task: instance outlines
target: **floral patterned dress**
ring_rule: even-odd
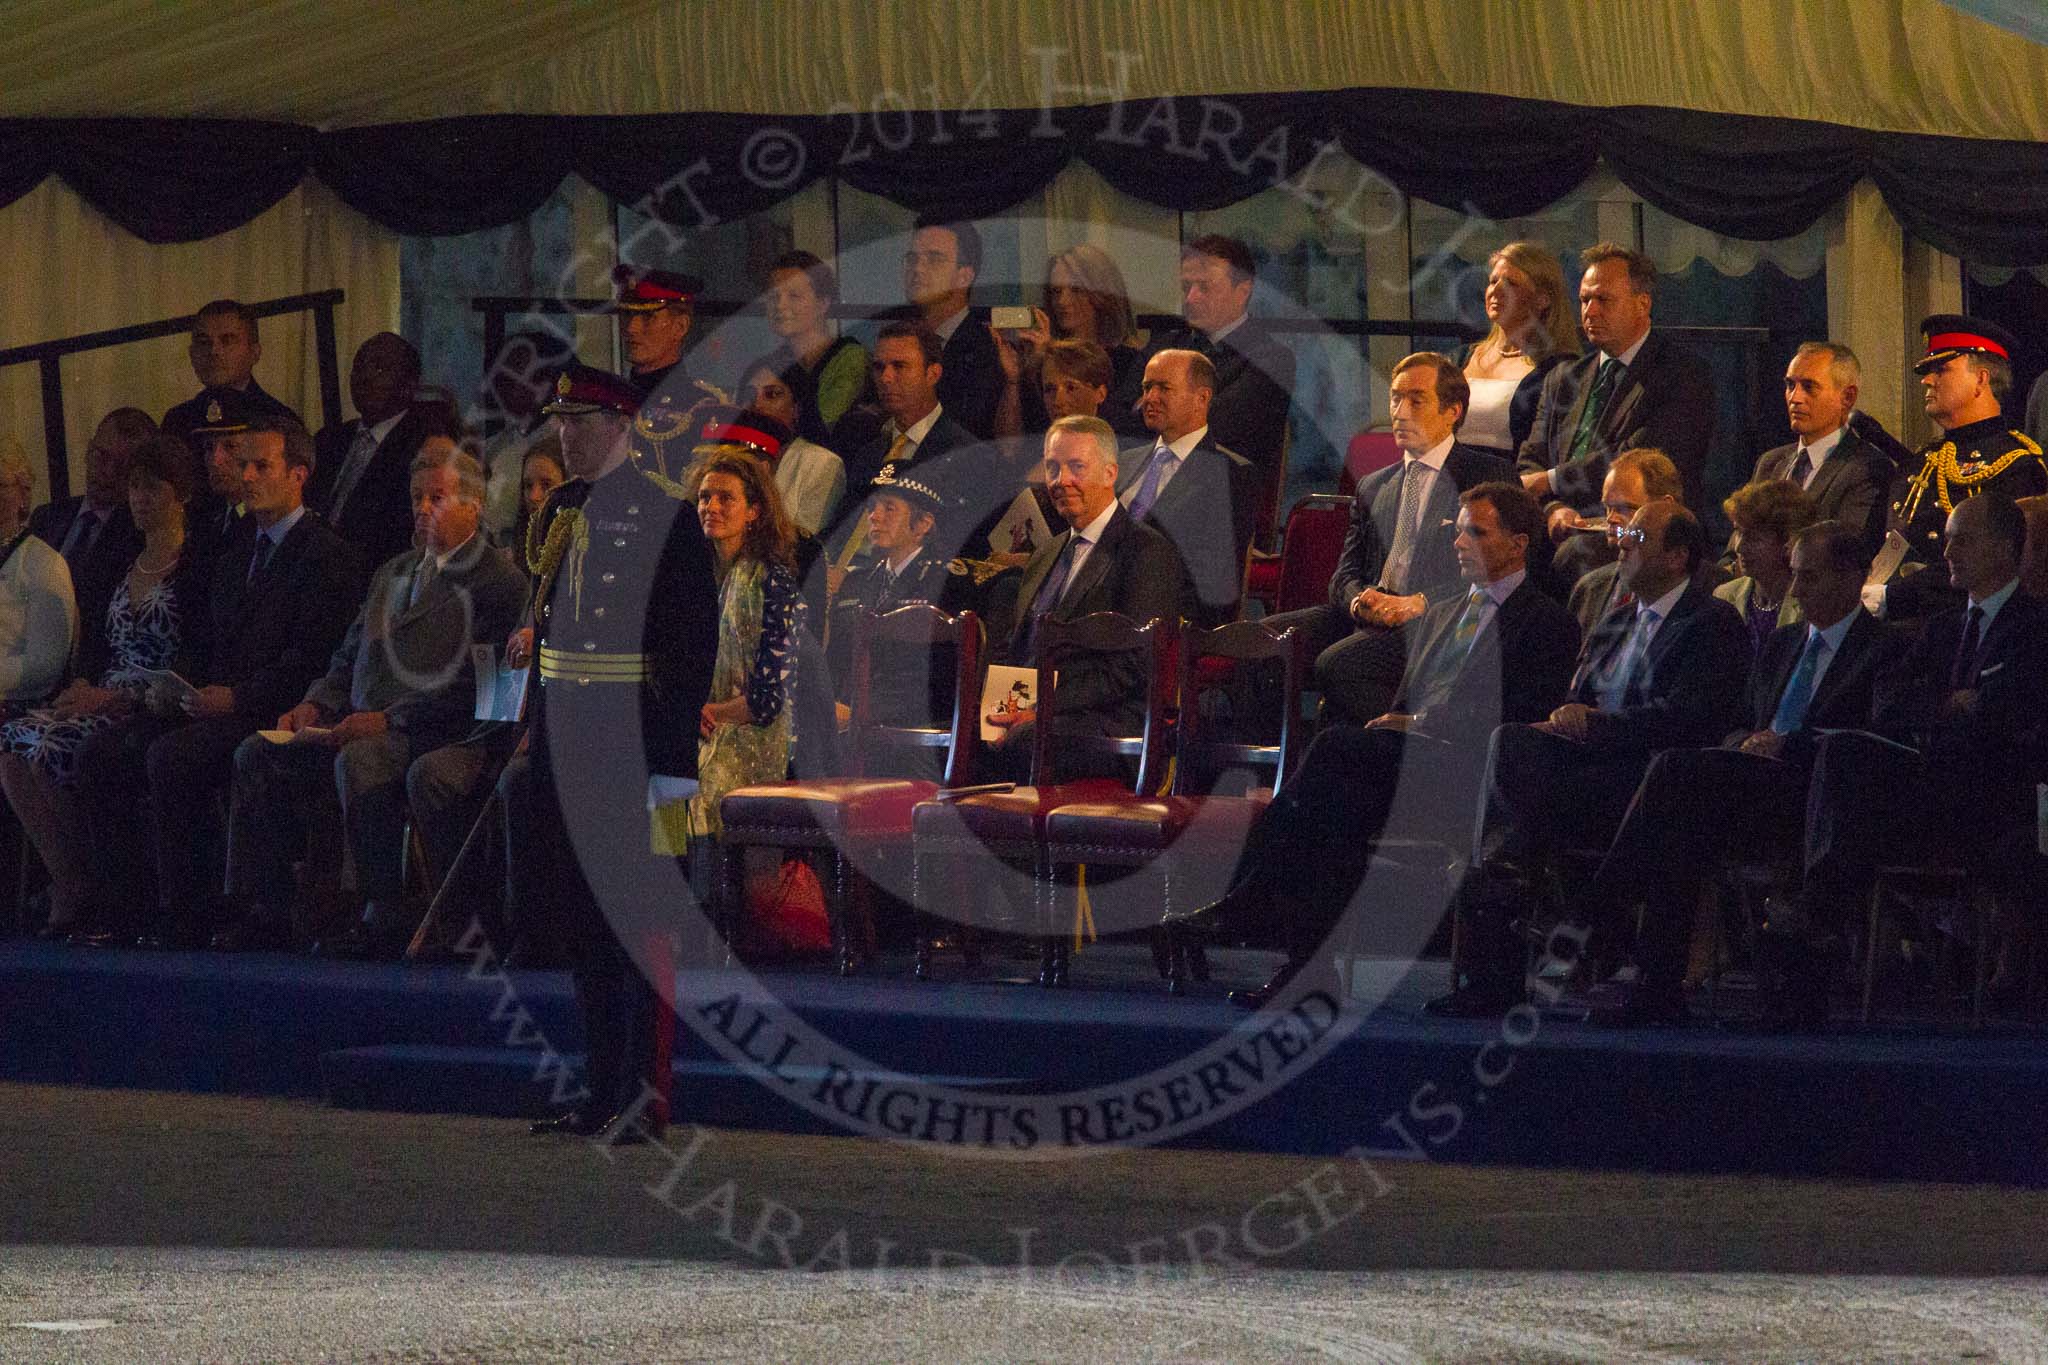
[[[690,803],[691,834],[715,836],[720,828],[718,807],[723,795],[741,786],[782,780],[787,772],[793,739],[790,699],[796,663],[796,640],[805,610],[796,578],[788,569],[749,559],[727,568],[722,582],[718,647],[709,700],[717,703],[745,695],[750,715],[749,723],[720,725],[700,740],[698,758],[699,793]]]
[[[108,605],[107,625],[110,665],[96,685],[128,693],[139,702],[147,686],[141,670],[167,668],[177,656],[185,637],[184,619],[188,611],[204,609],[204,602],[189,606],[180,601],[172,578],[158,580],[137,599],[132,599],[125,575]],[[60,718],[44,707],[0,726],[0,749],[26,758],[63,785],[74,782],[78,751],[90,736],[115,724],[118,717],[99,715]]]

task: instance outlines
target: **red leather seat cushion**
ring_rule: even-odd
[[[928,800],[919,804],[912,817],[917,839],[969,836],[990,842],[1033,842],[1042,836],[1045,818],[1057,807],[1083,801],[1106,800],[1131,793],[1114,779],[1086,779],[1044,787],[1020,786],[1008,792],[983,793],[953,801]]]
[[[1202,843],[1204,852],[1233,853],[1241,847],[1253,821],[1270,800],[1270,792],[1263,789],[1248,797],[1174,797],[1146,800],[1080,802],[1056,808],[1046,820],[1046,841],[1056,861],[1087,861],[1086,853],[1108,858],[1122,852],[1137,855],[1159,852],[1190,836]]]

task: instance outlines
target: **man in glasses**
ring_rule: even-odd
[[[1676,465],[1660,451],[1644,447],[1630,450],[1617,457],[1603,482],[1602,500],[1605,528],[1596,534],[1604,535],[1612,555],[1618,534],[1641,508],[1655,500],[1683,501],[1681,477]],[[1572,585],[1567,603],[1584,633],[1590,633],[1626,590],[1618,587],[1619,563],[1611,560],[1586,572]]]

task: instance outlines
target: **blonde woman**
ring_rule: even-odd
[[[1535,242],[1517,241],[1497,250],[1490,258],[1484,307],[1491,327],[1487,336],[1466,350],[1460,364],[1471,391],[1471,404],[1458,434],[1460,441],[1512,458],[1533,423],[1543,377],[1552,366],[1579,353],[1574,307],[1567,295],[1557,256]]]
[[[1093,342],[1109,354],[1112,375],[1098,414],[1125,437],[1150,439],[1136,411],[1145,360],[1126,283],[1115,261],[1102,249],[1085,242],[1054,255],[1048,260],[1042,307],[1033,310],[1034,326],[1012,333],[997,332],[998,355],[1004,369],[1005,390],[997,411],[996,434],[1041,433],[1052,421],[1042,396],[1040,370],[1047,346],[1054,340]]]

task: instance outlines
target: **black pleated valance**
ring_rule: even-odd
[[[1353,89],[1003,111],[871,110],[834,115],[480,116],[322,132],[289,124],[212,120],[0,120],[0,206],[13,201],[53,172],[130,232],[153,243],[193,241],[237,227],[273,205],[310,171],[358,211],[398,234],[447,235],[502,225],[532,213],[569,173],[682,229],[759,212],[828,174],[916,210],[971,217],[994,215],[1038,193],[1070,160],[1082,159],[1124,194],[1177,211],[1213,209],[1296,179],[1333,143],[1408,196],[1501,219],[1534,212],[1571,192],[1604,156],[1625,185],[1668,214],[1725,236],[1765,241],[1805,230],[1860,179],[1870,176],[1907,232],[1947,253],[1988,265],[2048,264],[2048,145],[1878,132],[1821,123],[1643,107],[1596,109],[1492,95],[1394,89]]]

